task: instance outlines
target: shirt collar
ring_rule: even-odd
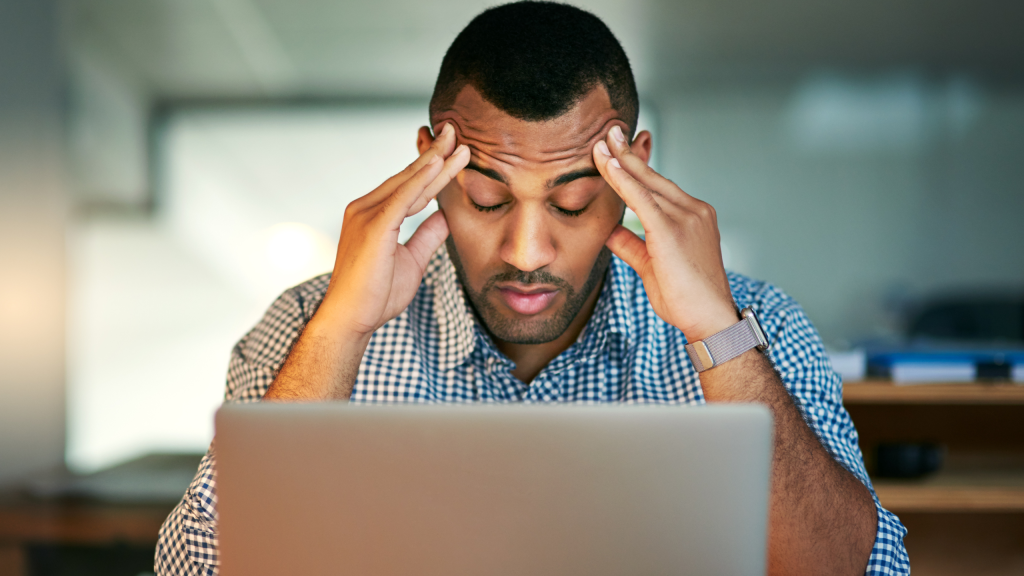
[[[423,336],[436,325],[437,348],[427,347],[425,356],[438,370],[447,371],[465,363],[476,349],[478,338],[486,353],[508,361],[493,344],[483,327],[479,326],[473,311],[467,300],[447,251],[446,245],[442,245],[429,262],[424,275],[424,282],[429,288],[433,314],[411,314],[409,320],[415,332]],[[549,369],[556,372],[575,361],[592,357],[606,345],[610,334],[620,334],[622,345],[627,346],[632,342],[635,316],[631,300],[636,293],[640,280],[624,261],[613,255],[608,269],[603,286],[593,313],[576,343],[551,362]]]

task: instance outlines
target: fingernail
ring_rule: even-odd
[[[610,152],[608,147],[604,140],[600,140],[596,145],[597,149],[598,149],[599,153],[605,156],[610,156]]]
[[[617,158],[612,158],[609,162],[609,164],[621,169],[621,166]]]
[[[464,144],[460,144],[456,149],[453,154],[459,154],[463,152],[464,150],[468,150],[468,147]]]
[[[442,131],[442,135],[448,135],[452,133],[453,131],[452,125],[450,123],[446,123],[443,128]]]
[[[439,155],[435,155],[431,157],[432,158],[428,161],[428,165],[432,165],[437,163],[441,160]]]
[[[617,141],[621,143],[625,143],[626,141],[625,137],[620,127],[616,125],[610,131],[612,135]]]

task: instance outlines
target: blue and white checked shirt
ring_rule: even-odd
[[[374,333],[364,355],[350,401],[360,403],[429,402],[537,402],[701,404],[705,401],[697,374],[686,353],[684,334],[655,315],[638,275],[620,259],[614,257],[593,314],[577,342],[548,364],[528,386],[510,375],[514,364],[501,353],[476,321],[458,283],[454,268],[443,245],[430,261],[420,287],[408,309]],[[842,404],[842,384],[832,368],[815,329],[795,301],[771,285],[730,272],[730,287],[738,307],[753,306],[772,343],[771,356],[786,386],[823,443],[843,465],[871,489],[853,423]],[[256,402],[264,396],[296,339],[323,299],[330,277],[326,274],[288,290],[270,308],[262,320],[233,348],[228,372],[226,398],[228,402]],[[157,574],[217,575],[218,569],[215,451],[211,446],[185,496],[162,525],[155,561]],[[878,519],[876,538],[866,573],[872,575],[909,574],[909,562],[902,540],[906,531],[896,516],[882,508],[875,496]]]

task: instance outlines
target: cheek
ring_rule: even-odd
[[[608,237],[618,224],[625,205],[616,194],[612,191],[610,196],[603,195],[595,200],[588,211],[591,215],[575,226],[568,226],[562,229],[559,235],[560,259],[565,262],[564,268],[572,271],[573,282],[579,288],[587,279]]]
[[[486,270],[500,264],[499,251],[500,236],[495,234],[494,225],[479,217],[480,213],[465,204],[461,190],[450,187],[442,191],[437,197],[439,207],[444,213],[448,224],[451,240],[454,244],[464,268],[465,272],[476,289],[480,288],[481,276],[486,274]]]
[[[566,221],[565,230],[577,238],[572,243],[587,246],[595,245],[599,247],[603,246],[608,237],[619,223],[622,216],[625,205],[617,195],[609,189],[607,193],[603,192],[593,200],[587,210],[575,224],[572,220]]]

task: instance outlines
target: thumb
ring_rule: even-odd
[[[606,242],[606,246],[617,256],[624,261],[638,273],[642,276],[644,270],[650,258],[645,241],[639,237],[633,232],[619,224],[613,231]]]
[[[424,270],[429,260],[449,235],[448,225],[442,210],[437,210],[425,219],[405,244],[420,270]]]

